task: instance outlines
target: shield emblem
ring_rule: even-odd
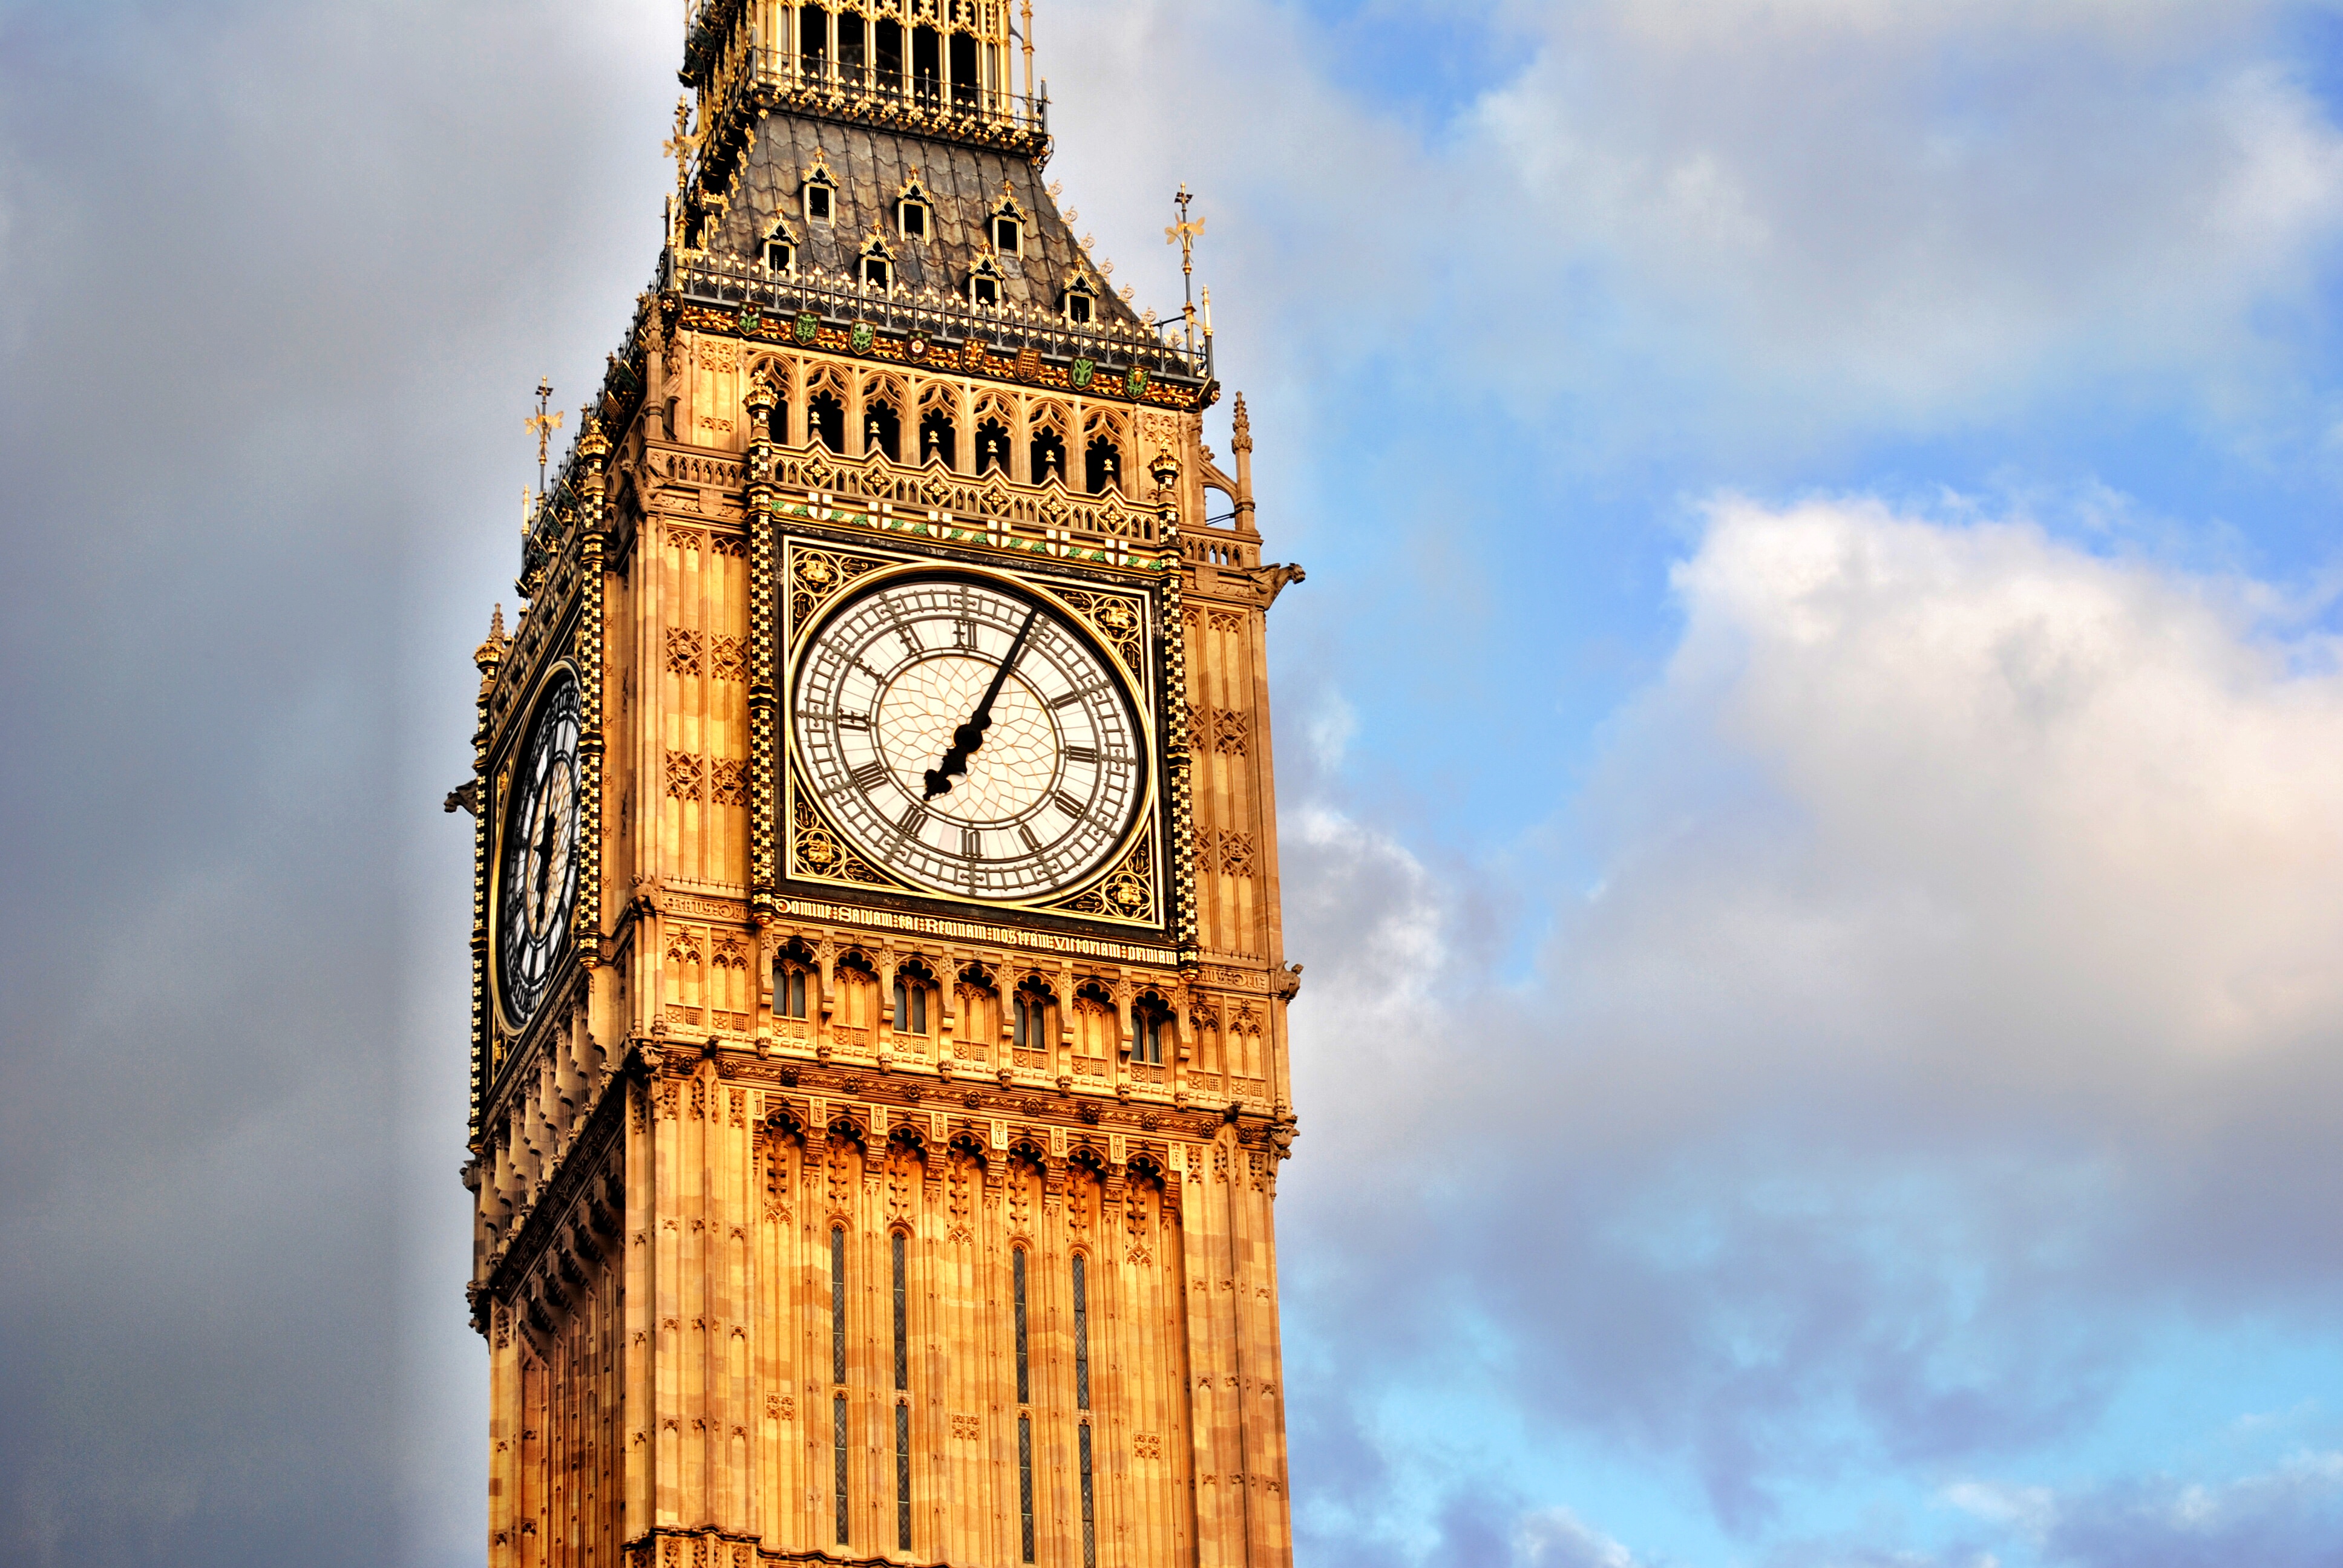
[[[759,331],[761,324],[761,312],[758,307],[751,305],[743,307],[738,319],[738,328],[743,335],[753,336]]]
[[[1094,360],[1087,358],[1077,358],[1072,362],[1071,376],[1071,386],[1078,390],[1087,387],[1093,377],[1096,367]]]
[[[802,345],[811,345],[816,341],[819,328],[819,318],[815,313],[809,310],[801,312],[795,320],[793,333],[796,341]]]
[[[1149,382],[1149,374],[1144,368],[1134,367],[1127,374],[1125,380],[1126,395],[1133,398],[1138,398],[1144,393]]]
[[[867,353],[870,348],[874,340],[874,330],[869,323],[858,322],[853,325],[850,334],[850,345],[855,353]]]

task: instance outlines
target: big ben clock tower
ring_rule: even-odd
[[[450,799],[475,811],[473,1316],[490,1350],[489,1563],[669,1568],[889,1562],[972,1568],[1249,1568],[1291,1562],[1272,1211],[1277,1170],[1292,1141],[1285,1011],[1298,982],[1281,949],[1264,614],[1295,569],[1262,564],[1242,398],[1230,470],[1202,444],[1201,415],[1218,397],[1208,315],[1136,316],[1043,181],[1051,140],[1032,72],[1032,15],[991,0],[701,0],[688,24],[673,197],[654,276],[527,527],[518,625],[483,642],[474,778]]]

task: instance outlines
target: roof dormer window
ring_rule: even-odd
[[[860,251],[857,266],[857,277],[865,286],[890,292],[895,283],[894,256],[883,236],[874,231]]]
[[[933,223],[930,198],[915,175],[902,188],[898,198],[897,212],[899,231],[904,239],[925,242],[931,237]]]
[[[1024,212],[1008,189],[1004,189],[1001,201],[993,207],[988,220],[988,238],[997,255],[1003,257],[1021,256],[1023,237],[1026,226]]]
[[[1063,314],[1070,324],[1080,326],[1092,325],[1097,319],[1098,296],[1095,287],[1086,276],[1078,275],[1066,286],[1062,302]]]
[[[765,266],[773,273],[790,273],[794,271],[797,246],[796,237],[785,223],[777,223],[764,240],[761,258]]]
[[[1001,273],[991,255],[983,255],[971,270],[968,285],[968,296],[971,305],[996,307],[1001,304],[1003,296]]]
[[[819,160],[805,174],[803,185],[804,216],[809,223],[829,224],[834,222],[837,186],[826,165]]]

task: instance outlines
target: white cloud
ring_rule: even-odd
[[[1522,1568],[1636,1568],[1635,1557],[1621,1543],[1588,1526],[1568,1509],[1555,1508],[1538,1512],[1523,1519],[1517,1530],[1515,1562]]]
[[[1314,981],[1296,1010],[1305,1139],[1293,1188],[1322,1285],[1375,1306],[1345,1369],[1469,1331],[1497,1345],[1490,1394],[1537,1423],[1689,1460],[1734,1527],[1759,1532],[1785,1479],[2007,1454],[2087,1430],[2121,1381],[2137,1327],[2168,1307],[2299,1312],[2335,1283],[2338,1221],[2323,1197],[2330,1105],[2343,1080],[2343,684],[2330,644],[2264,624],[2267,589],[2077,551],[2022,520],[1943,523],[1856,497],[1775,507],[1725,498],[1675,578],[1685,629],[1667,672],[1628,717],[1573,822],[1606,880],[1601,899],[1566,901],[1535,982],[1499,986],[1453,880],[1361,824],[1306,830],[1287,855],[1291,943]]]

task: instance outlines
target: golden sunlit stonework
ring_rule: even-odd
[[[1285,1012],[1299,983],[1282,950],[1264,637],[1267,608],[1299,570],[1262,562],[1242,397],[1229,468],[1202,443],[1202,413],[1218,399],[1208,309],[1138,315],[1043,176],[1051,143],[1029,9],[961,0],[845,0],[838,8],[705,0],[689,15],[665,242],[653,282],[525,521],[518,624],[482,643],[474,774],[447,801],[475,815],[472,1306],[491,1356],[489,1563],[648,1568],[859,1563],[1104,1568],[1287,1564],[1291,1558],[1272,1211],[1277,1172],[1292,1144]],[[1198,232],[1183,194],[1171,235],[1188,261]]]

